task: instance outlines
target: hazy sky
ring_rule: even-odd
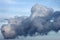
[[[0,18],[5,17],[9,17],[18,16],[16,15],[21,16],[29,16],[31,12],[30,11],[32,6],[37,3],[42,5],[46,5],[45,6],[53,8],[55,10],[56,10],[60,11],[60,0],[0,0]]]

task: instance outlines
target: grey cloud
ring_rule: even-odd
[[[25,16],[24,17],[16,17],[8,20],[8,24],[6,26],[2,26],[1,31],[3,35],[5,35],[4,38],[7,36],[7,39],[9,37],[9,38],[15,38],[15,36],[17,37],[17,36],[28,36],[29,35],[29,36],[34,36],[37,33],[41,35],[47,35],[49,31],[49,32],[54,30],[54,31],[60,30],[60,21],[59,20],[60,20],[60,12],[59,11],[58,12],[54,12],[52,8],[48,8],[46,6],[42,6],[42,5],[37,4],[35,5],[31,8],[31,15],[29,17],[25,17]],[[10,27],[10,31],[7,32],[7,30],[5,29],[5,27],[8,28]],[[13,33],[13,35],[11,36],[8,35],[8,32],[11,32],[9,33],[11,35],[11,33]],[[50,20],[55,20],[51,22]],[[53,18],[55,18],[53,19]],[[12,28],[14,28],[12,29]],[[12,32],[12,31],[14,31]],[[5,32],[3,33],[3,32]],[[6,30],[6,31],[5,30]],[[15,35],[14,35],[15,34]]]
[[[57,32],[60,30],[60,11],[56,11],[53,16],[52,18],[54,18],[53,27],[55,28],[53,30]]]

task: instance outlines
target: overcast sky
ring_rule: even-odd
[[[60,11],[60,0],[0,0],[0,18],[4,17],[8,17],[19,16],[28,16],[32,13],[30,11],[32,6],[36,4],[36,3],[47,6],[47,7],[51,7],[52,8],[56,11],[56,10]]]

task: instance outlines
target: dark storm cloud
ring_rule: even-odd
[[[1,31],[3,35],[6,35],[3,37],[10,38],[15,38],[16,35],[16,37],[19,36],[29,36],[27,35],[31,36],[35,35],[37,33],[41,35],[47,35],[48,33],[49,32],[55,30],[53,31],[57,31],[60,30],[60,20],[59,22],[60,18],[60,12],[59,11],[55,12],[54,12],[52,8],[49,8],[42,5],[37,4],[35,5],[31,8],[31,13],[33,13],[29,16],[31,17],[18,17],[10,19],[9,20],[7,25],[6,26],[2,26]],[[8,30],[8,31],[7,32],[7,30]],[[11,35],[12,34],[14,35]],[[9,36],[10,35],[12,36]]]
[[[57,32],[60,30],[60,11],[56,11],[53,16],[52,18],[54,18],[53,26],[53,30]]]

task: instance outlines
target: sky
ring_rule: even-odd
[[[0,0],[0,18],[10,18],[10,17],[14,17],[14,16],[29,16],[31,14],[31,8],[32,8],[32,6],[33,6],[38,3],[39,4],[49,7],[49,8],[53,8],[55,11],[60,11],[60,0]],[[35,37],[30,37],[26,39],[28,40],[30,38],[31,39],[32,38],[32,39],[36,39],[36,40],[39,39],[40,40],[40,38],[43,39],[43,38],[47,38],[47,40],[49,39],[52,39],[52,40],[55,38],[57,40],[59,39],[60,40],[60,32],[56,34],[56,33],[53,32],[52,34],[49,34],[48,36],[43,36],[43,37],[37,36],[36,38]],[[1,38],[1,37],[0,38]],[[40,37],[40,38],[39,38]]]
[[[31,10],[32,6],[38,3],[39,4],[52,8],[56,11],[60,11],[60,0],[0,0],[0,18],[4,18],[8,17],[6,18],[17,16],[29,16],[31,14]]]

